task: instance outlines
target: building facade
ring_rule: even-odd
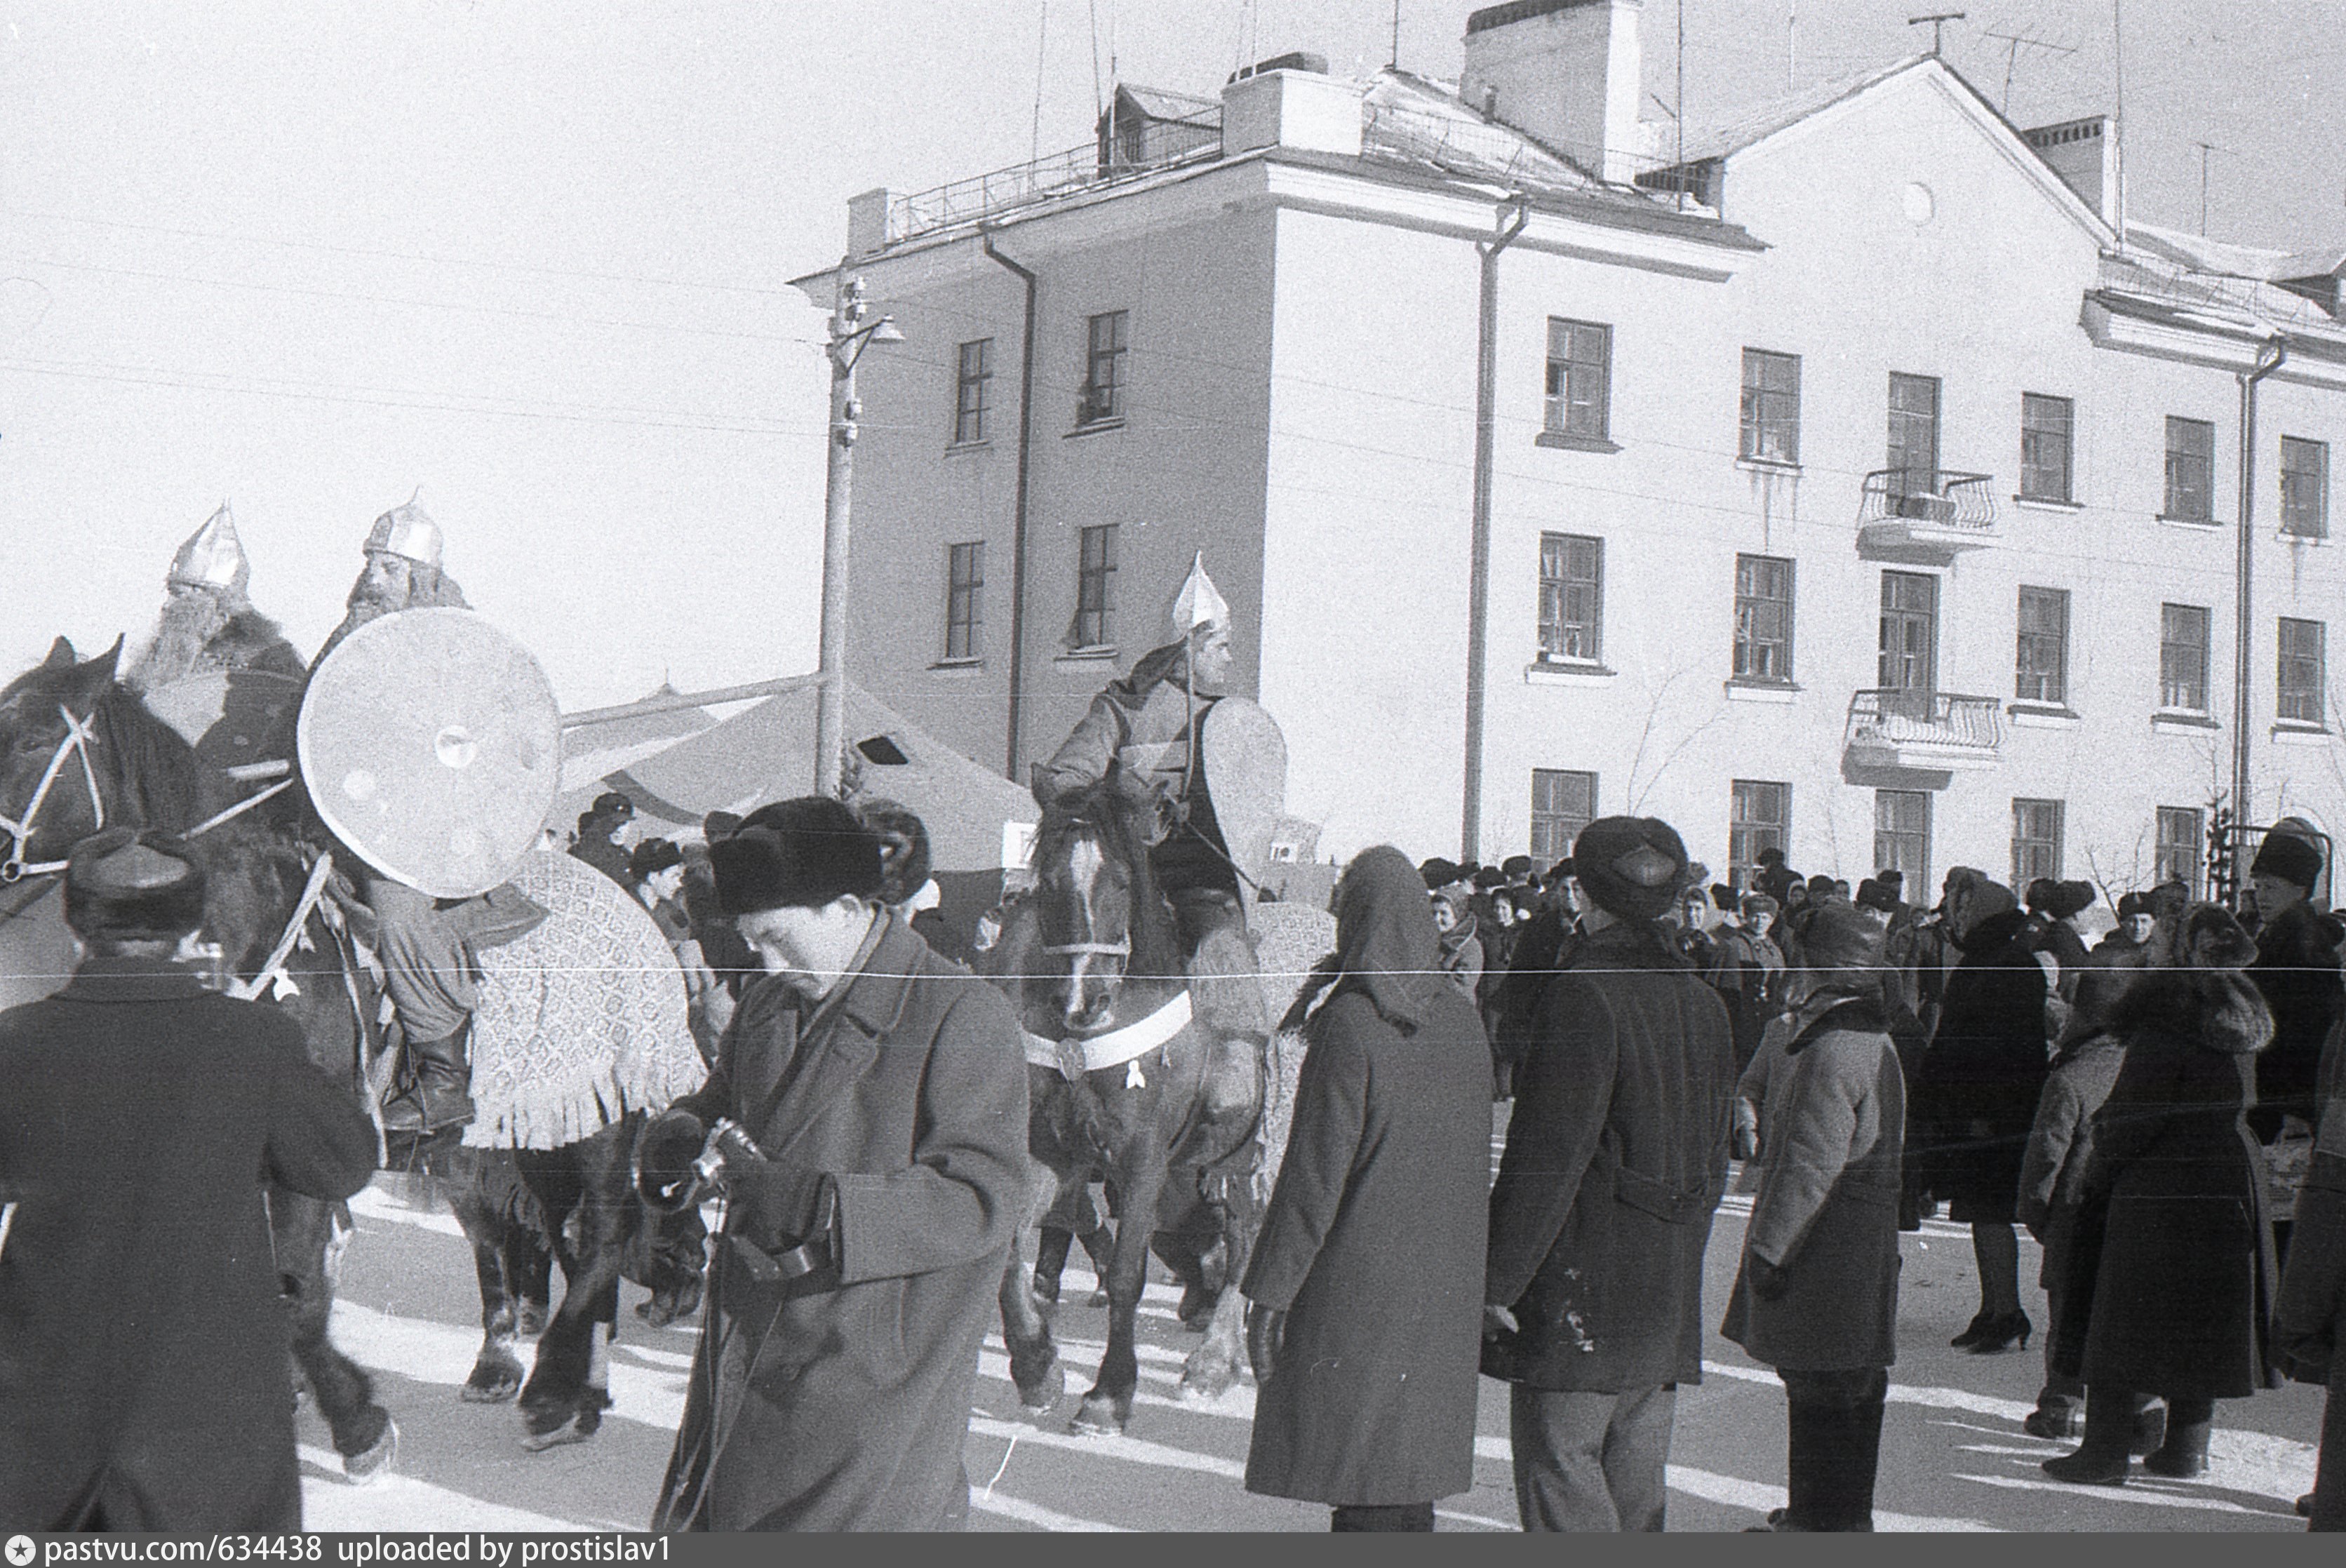
[[[1948,866],[2092,880],[2114,894],[2176,871],[2198,882],[2220,813],[2346,826],[2346,768],[2327,634],[2346,617],[2346,568],[2331,545],[2329,452],[2346,433],[2346,333],[2334,315],[2341,258],[2242,251],[2114,223],[2115,173],[2099,120],[2021,132],[1935,58],[1907,60],[1698,137],[1665,165],[1630,94],[1589,86],[1637,79],[1636,0],[1524,0],[1474,15],[1460,87],[1390,70],[1352,84],[1291,61],[1232,80],[1218,106],[1126,91],[1081,155],[907,199],[877,191],[852,203],[848,263],[910,341],[863,360],[848,675],[933,732],[1014,777],[1055,748],[1096,688],[1164,637],[1163,609],[1198,549],[1239,616],[1239,684],[1279,718],[1290,744],[1290,804],[1337,857],[1381,840],[1423,855],[1558,857],[1594,814],[1664,816],[1720,877],[1776,846],[1800,869],[1854,878],[1896,864],[1924,898]],[[825,305],[839,275],[801,280]]]

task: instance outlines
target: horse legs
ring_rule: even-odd
[[[1038,1162],[1034,1166],[998,1294],[1005,1344],[1009,1357],[1011,1374],[1024,1408],[1039,1412],[1051,1410],[1065,1390],[1065,1373],[1050,1332],[1049,1320],[1026,1284],[1024,1235],[1052,1207],[1060,1179]]]
[[[607,1390],[607,1345],[617,1319],[621,1265],[629,1230],[640,1221],[629,1178],[628,1157],[640,1117],[632,1115],[561,1150],[517,1152],[525,1178],[546,1209],[565,1279],[565,1292],[540,1338],[535,1366],[519,1397],[526,1431],[523,1445],[533,1451],[591,1438],[611,1401]]]
[[[1249,1175],[1241,1173],[1207,1177],[1205,1184],[1213,1196],[1207,1200],[1219,1222],[1227,1261],[1224,1279],[1205,1329],[1205,1340],[1186,1360],[1181,1388],[1185,1397],[1215,1400],[1237,1381],[1245,1356],[1244,1316],[1245,1299],[1240,1289],[1261,1213]]]
[[[1159,1150],[1140,1151],[1127,1173],[1122,1187],[1122,1210],[1108,1272],[1109,1332],[1097,1380],[1086,1396],[1070,1429],[1078,1432],[1121,1433],[1128,1421],[1137,1383],[1137,1317],[1144,1288],[1153,1223],[1167,1175],[1164,1154]]]
[[[494,1195],[494,1190],[515,1180],[511,1154],[458,1149],[448,1154],[444,1185],[450,1207],[472,1248],[482,1302],[483,1343],[460,1395],[465,1402],[498,1403],[514,1398],[525,1376],[516,1350],[518,1322],[510,1259],[536,1245],[534,1237]]]
[[[1033,1278],[1033,1292],[1042,1301],[1055,1305],[1060,1298],[1062,1274],[1075,1240],[1074,1231],[1058,1226],[1045,1223],[1040,1228]]]
[[[535,1339],[544,1329],[549,1312],[553,1255],[546,1241],[528,1226],[514,1224],[505,1227],[506,1234],[499,1253],[505,1289],[513,1302],[513,1328],[520,1338]]]
[[[335,1206],[281,1189],[270,1191],[269,1210],[280,1288],[288,1310],[292,1357],[331,1431],[347,1475],[358,1483],[373,1480],[388,1468],[396,1452],[397,1430],[384,1408],[373,1400],[371,1378],[333,1346],[328,1334],[332,1302],[328,1261],[336,1219]]]

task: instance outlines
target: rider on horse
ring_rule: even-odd
[[[299,678],[303,672],[303,661],[274,621],[255,610],[247,596],[250,570],[226,503],[176,553],[167,575],[167,597],[154,638],[125,681],[136,690],[152,693],[188,677],[219,671],[254,669]]]
[[[1234,1101],[1254,1093],[1253,1065],[1269,1032],[1253,952],[1246,937],[1241,874],[1222,838],[1205,776],[1199,742],[1206,716],[1224,691],[1233,664],[1231,612],[1204,571],[1201,555],[1196,558],[1172,608],[1175,641],[1140,657],[1129,675],[1107,686],[1053,758],[1035,769],[1034,793],[1045,809],[1110,777],[1156,798],[1165,829],[1148,859],[1159,886],[1172,905],[1188,970],[1193,1004],[1219,1043],[1215,1069],[1209,1075],[1209,1101]]]

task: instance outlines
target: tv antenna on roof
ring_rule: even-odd
[[[2007,67],[2004,78],[2001,111],[2008,116],[2010,93],[2019,49],[2024,46],[2045,50],[2056,55],[2076,55],[2078,51],[2077,46],[2050,44],[2029,36],[1994,32],[1986,32],[1982,36],[2008,43]]]
[[[1966,13],[1933,14],[1932,15],[1909,18],[1907,23],[1909,26],[1928,24],[1933,26],[1933,42],[1931,53],[1933,57],[1938,57],[1942,55],[1943,34],[1943,24],[1949,21],[1965,19]]]

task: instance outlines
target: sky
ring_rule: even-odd
[[[1373,70],[1393,53],[1392,0],[0,0],[0,667],[25,667],[61,632],[87,652],[148,635],[171,551],[225,499],[253,561],[252,597],[309,654],[339,619],[371,520],[413,495],[444,528],[448,567],[474,605],[536,653],[566,710],[802,672],[815,663],[823,484],[824,321],[786,281],[840,257],[849,195],[876,186],[913,191],[1086,143],[1101,94],[1117,79],[1211,94],[1236,64],[1302,47],[1343,75]],[[2121,0],[2130,208],[2136,219],[2196,230],[2206,158],[2208,234],[2292,249],[2346,241],[2346,0]],[[1930,46],[1907,0],[1685,0],[1684,114],[1694,127]],[[2024,127],[2106,109],[2113,100],[2113,0],[1974,0],[1946,32],[1945,56]],[[1398,55],[1413,71],[1454,77],[1467,3],[1402,0]],[[1666,119],[1678,98],[1677,0],[1646,0],[1647,114]]]

